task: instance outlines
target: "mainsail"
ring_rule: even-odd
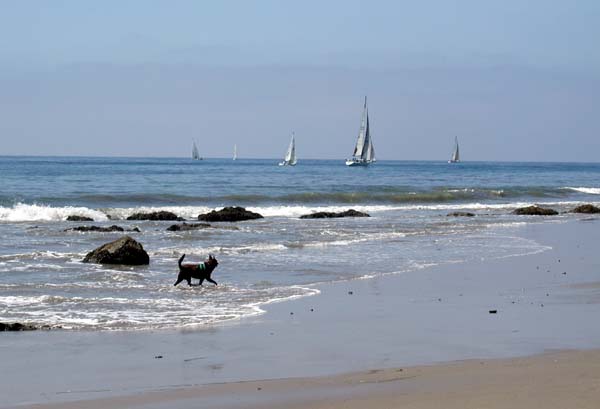
[[[455,144],[452,156],[449,162],[452,163],[459,162],[460,160],[459,148],[458,141],[457,137],[455,135]]]
[[[234,161],[237,160],[237,145],[235,144],[234,143],[233,159]]]
[[[367,104],[367,98],[365,97],[364,105],[361,120],[358,137],[356,143],[352,156],[353,157],[345,162],[349,166],[361,165],[364,166],[375,161],[375,154],[371,136],[370,133],[370,128]]]
[[[200,158],[197,146],[195,142],[195,140],[193,140],[192,151],[192,159],[195,160],[199,160]]]
[[[295,135],[292,131],[292,134],[289,146],[283,161],[278,165],[283,166],[288,165],[292,166],[296,165],[297,161],[296,157],[295,140]]]

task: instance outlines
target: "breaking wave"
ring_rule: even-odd
[[[575,191],[582,193],[596,195],[600,195],[600,188],[592,187],[565,187],[564,189]]]

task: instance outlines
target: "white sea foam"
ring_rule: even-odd
[[[562,189],[566,189],[588,194],[600,195],[600,188],[596,187],[565,187]]]
[[[19,203],[11,207],[0,207],[0,222],[62,221],[70,215],[77,215],[90,217],[97,221],[108,221],[107,213],[113,219],[125,219],[135,213],[144,212],[169,211],[187,219],[196,219],[198,215],[214,210],[219,210],[223,207],[191,206],[172,206],[117,208],[95,209],[69,206],[57,207],[36,204],[32,205]],[[430,210],[446,211],[463,209],[480,210],[494,210],[511,209],[531,205],[533,202],[489,203],[472,202],[474,203],[431,204],[376,205],[311,206],[294,205],[290,206],[268,206],[248,207],[249,210],[259,213],[266,217],[298,218],[302,215],[318,212],[340,212],[352,208],[358,211],[369,213],[373,213],[393,211]],[[583,203],[579,201],[572,201],[568,202],[537,202],[541,205],[575,205]],[[600,194],[600,188],[565,188],[592,194]]]
[[[248,207],[249,211],[257,212],[266,217],[289,217],[296,218],[302,215],[318,212],[341,212],[351,208],[358,211],[365,212],[377,212],[393,210],[397,208],[396,206],[382,205],[360,205],[324,206],[306,206],[296,205],[294,206],[275,206],[253,207]]]
[[[110,215],[112,219],[125,219],[135,213],[148,213],[162,211],[166,211],[174,213],[178,216],[188,219],[196,219],[199,214],[203,214],[215,209],[210,207],[202,206],[138,206],[140,207],[122,208],[108,208],[103,210]]]
[[[37,296],[8,296],[0,297],[0,309],[7,312],[7,319],[17,319],[23,322],[30,322],[39,325],[59,325],[67,329],[85,328],[90,329],[139,329],[172,328],[211,324],[233,320],[264,313],[262,305],[318,294],[320,290],[299,286],[275,287],[258,290],[236,288],[224,285],[217,289],[206,289],[170,288],[163,298],[88,297],[47,295]],[[198,297],[199,292],[203,293],[203,297]]]
[[[71,206],[59,207],[55,207],[43,205],[18,203],[11,207],[0,207],[0,221],[11,222],[44,221],[59,221],[64,220],[70,215],[74,215],[90,217],[96,220],[108,220],[107,216],[101,211],[84,207],[75,207]]]

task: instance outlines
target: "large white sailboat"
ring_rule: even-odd
[[[233,158],[232,158],[234,161],[237,160],[237,144],[234,144],[233,154]]]
[[[456,136],[455,137],[455,143],[453,152],[451,158],[448,162],[449,163],[456,163],[460,162],[460,158],[458,140]]]
[[[279,163],[279,166],[295,166],[297,162],[296,156],[295,139],[295,135],[293,131],[292,134],[289,146],[283,161]]]
[[[346,160],[346,166],[366,166],[376,161],[374,148],[370,132],[369,120],[367,104],[367,96],[365,98],[359,133],[353,153],[351,158]]]
[[[192,159],[195,160],[202,160],[202,159],[199,155],[198,149],[196,144],[195,140],[193,140],[192,149]]]

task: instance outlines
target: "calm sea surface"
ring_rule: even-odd
[[[54,325],[76,329],[147,329],[198,326],[260,313],[264,304],[318,293],[315,284],[387,274],[413,273],[430,265],[541,252],[545,247],[518,237],[518,231],[525,223],[556,222],[580,217],[569,213],[549,218],[510,215],[514,208],[538,202],[564,212],[581,203],[600,203],[600,164],[550,163],[465,163],[380,161],[367,168],[349,168],[340,160],[304,160],[295,167],[279,167],[276,160],[207,160],[136,158],[24,157],[0,157],[0,321],[15,321]],[[103,266],[80,263],[87,252],[104,243],[119,237],[123,233],[79,233],[64,230],[78,225],[114,225],[142,230],[131,235],[147,249],[152,262],[146,267]],[[231,224],[215,223],[214,228],[187,232],[165,231],[173,222],[144,222],[124,220],[136,211],[168,210],[192,221],[201,213],[229,205],[238,205],[263,214],[264,219]],[[177,257],[186,252],[188,261],[201,261],[210,252],[221,261],[214,275],[220,286],[174,287]],[[299,220],[300,215],[322,210],[339,211],[351,208],[369,213],[371,218],[312,220]],[[90,216],[95,222],[80,223],[64,221],[68,215]],[[448,217],[447,213],[459,210],[474,212],[476,218]]]

